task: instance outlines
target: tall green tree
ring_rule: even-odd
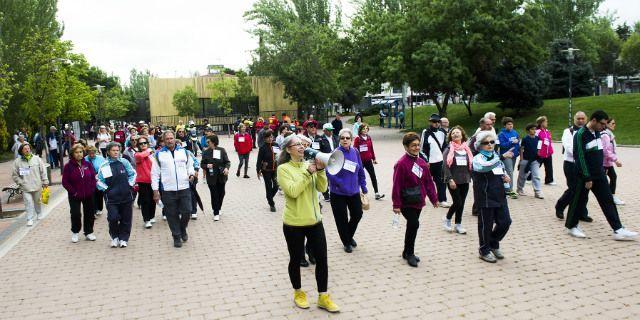
[[[177,111],[180,116],[192,116],[197,114],[200,108],[198,104],[198,97],[196,92],[192,86],[188,86],[183,89],[176,92],[173,97],[173,104]]]
[[[8,140],[10,135],[7,130],[7,126],[5,118],[5,113],[8,107],[9,102],[12,94],[11,81],[13,75],[7,70],[7,66],[0,63],[0,150],[6,150],[8,146]]]
[[[621,56],[623,61],[631,66],[637,70],[640,69],[640,33],[636,32],[627,39],[622,48],[622,52]]]
[[[527,11],[530,11],[533,16],[542,23],[539,31],[542,35],[545,43],[549,43],[556,39],[575,39],[577,33],[579,33],[584,24],[590,22],[592,18],[596,15],[603,0],[531,0],[526,4]]]
[[[232,104],[234,104],[241,108],[245,112],[249,112],[249,107],[257,107],[257,97],[253,90],[251,85],[251,81],[247,73],[242,70],[238,70],[235,74],[237,78],[237,90],[235,98],[232,100]]]
[[[593,71],[589,62],[583,57],[581,52],[574,53],[574,61],[569,61],[566,53],[562,51],[575,46],[570,40],[555,40],[550,47],[550,58],[545,64],[544,68],[551,78],[549,89],[545,98],[561,98],[568,97],[569,77],[569,70],[572,74],[572,96],[575,97],[592,95],[593,91]]]
[[[212,101],[218,104],[225,114],[229,114],[232,110],[232,102],[236,96],[238,91],[238,86],[237,79],[232,77],[226,77],[222,74],[219,79],[208,84],[206,88],[210,90]]]

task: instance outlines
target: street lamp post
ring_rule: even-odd
[[[580,49],[573,48],[569,48],[565,50],[561,50],[561,52],[563,52],[567,54],[568,67],[569,79],[569,85],[568,89],[569,99],[568,117],[569,123],[569,127],[571,127],[573,123],[572,118],[572,78],[573,62],[575,57],[573,52],[580,51]]]
[[[96,117],[96,127],[99,126],[100,122],[100,117],[99,115],[101,111],[102,91],[105,87],[99,84],[98,84],[94,86],[98,92],[97,102]]]

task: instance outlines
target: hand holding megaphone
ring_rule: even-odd
[[[323,153],[311,148],[306,148],[304,154],[305,160],[313,160],[313,164],[309,167],[315,167],[312,169],[316,169],[320,170],[326,168],[329,173],[333,175],[337,174],[342,168],[344,164],[344,157],[343,152],[337,149],[331,153]]]

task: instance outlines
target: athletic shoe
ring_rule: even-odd
[[[191,219],[193,220],[197,220],[197,213],[193,213],[195,214],[191,214]]]
[[[117,238],[113,238],[115,239],[112,239],[111,243],[111,247],[114,248],[118,247],[119,243],[119,239]]]
[[[356,248],[358,246],[356,241],[352,238],[350,242],[351,246],[354,248]]]
[[[409,260],[407,259],[411,256],[409,256],[403,252],[402,254],[402,258],[406,260]],[[418,256],[414,255],[412,256],[415,257],[416,261],[419,262],[420,262],[420,258]]]
[[[102,213],[102,210],[97,210],[99,211],[96,211],[95,215],[98,216],[102,215],[103,211]]]
[[[418,267],[418,265],[419,261],[415,255],[414,255],[407,257],[407,263],[412,267]]]
[[[150,229],[152,226],[152,225],[151,221],[147,221],[144,226],[146,229]]]
[[[494,252],[490,252],[484,255],[480,255],[479,258],[484,261],[490,263],[495,263],[498,261],[493,253]]]
[[[459,234],[465,234],[467,233],[466,229],[465,229],[460,225],[462,224],[456,224],[455,227],[455,231]]]
[[[304,291],[300,290],[296,290],[295,292],[294,290],[294,302],[297,307],[304,309],[308,309],[309,305],[306,294]]]
[[[637,232],[630,231],[624,228],[617,229],[619,230],[614,231],[613,236],[614,240],[621,241],[625,241],[634,240],[635,236],[636,238],[638,234]]]
[[[177,248],[181,248],[182,246],[182,242],[180,238],[179,237],[175,237],[174,240],[174,247]]]
[[[338,306],[331,300],[329,295],[325,293],[326,294],[320,294],[317,304],[319,308],[324,309],[329,312],[334,313],[339,312],[340,310]]]
[[[349,244],[344,246],[344,251],[347,253],[352,253],[353,251],[353,249],[351,245]]]
[[[276,212],[276,207],[272,205],[271,207],[270,205],[270,212]]]
[[[122,240],[119,242],[120,248],[126,248],[127,246],[127,241]]]
[[[439,207],[444,208],[449,208],[451,206],[448,202],[444,201],[445,202],[440,202],[439,205]]]
[[[183,242],[187,242],[189,238],[187,233],[183,233],[181,236],[181,238]]]
[[[79,239],[78,233],[73,233],[71,239],[72,243],[77,243]]]
[[[240,172],[239,169],[236,173],[236,176],[239,177],[240,176]]]
[[[303,267],[309,267],[309,263],[304,257],[300,262],[300,266]]]
[[[536,191],[534,197],[538,199],[544,199],[544,197],[542,193],[543,192],[538,191],[537,193]]]
[[[155,218],[153,218],[148,221],[152,223],[151,224],[157,223],[156,222]]]
[[[375,195],[375,200],[379,200],[385,197],[385,194],[381,194],[377,193]]]
[[[558,219],[562,220],[564,219],[564,215],[563,211],[556,210],[556,216]]]
[[[43,218],[42,214],[37,214],[37,220],[42,220]]]
[[[518,196],[527,196],[527,194],[522,190],[518,190],[517,193]]]
[[[447,216],[443,217],[443,226],[444,230],[448,232],[452,232],[453,231],[451,223],[451,219],[447,219],[446,217]]]
[[[244,175],[243,178],[248,179],[251,177],[247,175]]]
[[[90,234],[89,234],[85,236],[86,240],[90,241],[94,241],[96,240],[96,236],[92,233]]]
[[[213,220],[215,221],[219,221],[220,220],[220,216],[218,215],[214,215]]]
[[[512,191],[511,191],[506,194],[512,199],[518,199],[518,194]]]
[[[625,205],[625,202],[621,200],[621,199],[614,195],[613,197],[614,203],[614,204],[619,205]]]
[[[586,238],[586,234],[578,227],[573,227],[575,228],[572,228],[567,231],[569,235],[570,235],[577,238]]]
[[[34,222],[33,219],[29,219],[27,222],[27,226],[33,226]]]
[[[498,260],[504,259],[504,256],[500,250],[501,249],[493,249],[490,251],[494,254],[495,258],[500,259]]]
[[[549,183],[547,183],[545,184],[551,186],[555,186],[558,184],[554,181],[553,181]]]
[[[164,214],[163,217],[162,217],[164,221],[167,221],[167,218]]]

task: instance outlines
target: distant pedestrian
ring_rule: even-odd
[[[23,143],[18,149],[18,153],[20,157],[14,160],[12,171],[12,179],[23,192],[23,198],[27,215],[27,226],[32,226],[34,222],[34,217],[39,220],[42,218],[41,213],[41,195],[43,188],[48,188],[49,182],[43,161],[38,156],[31,153],[31,146],[27,143]]]
[[[535,198],[544,199],[541,189],[540,167],[537,161],[538,147],[540,143],[539,137],[535,135],[536,125],[532,124],[526,125],[527,136],[524,137],[520,148],[520,161],[518,167],[517,167],[519,171],[517,185],[517,194],[520,196],[526,196],[524,189],[526,178],[529,172],[530,172],[532,179],[532,184],[534,191]]]
[[[331,124],[333,128],[333,134],[334,136],[338,136],[340,131],[342,130],[343,126],[341,115],[341,113],[336,113],[334,120],[331,123]]]
[[[375,195],[375,199],[378,200],[384,198],[385,194],[382,194],[379,192],[377,179],[375,171],[374,164],[378,164],[374,150],[372,140],[368,133],[369,133],[369,126],[366,124],[362,124],[359,128],[358,134],[353,141],[353,145],[355,149],[359,151],[362,164],[368,173],[372,183],[374,189]]]
[[[615,169],[615,167],[621,167],[622,164],[617,155],[617,145],[613,131],[615,130],[616,124],[616,120],[612,118],[608,120],[607,128],[602,133],[602,137],[604,153],[604,163],[605,171],[609,179],[609,183],[614,202],[617,205],[623,205],[626,203],[616,196],[617,176]]]
[[[263,145],[260,147],[256,164],[256,168],[258,179],[263,178],[265,186],[266,198],[271,212],[276,212],[274,197],[278,191],[277,176],[277,157],[281,151],[279,146],[273,142],[273,132],[269,129],[263,132]]]
[[[137,141],[137,145],[139,148],[139,152],[135,153],[134,158],[136,165],[136,183],[138,187],[139,194],[138,197],[145,228],[148,229],[152,227],[155,222],[155,216],[156,204],[153,198],[153,191],[151,187],[151,170],[153,162],[153,158],[154,150],[150,147],[148,138],[144,136],[140,136]]]
[[[98,149],[94,146],[87,146],[86,151],[87,155],[85,156],[85,160],[92,164],[96,177],[102,164],[107,160],[99,154]],[[93,195],[95,214],[97,216],[101,215],[104,208],[104,192],[97,187]]]
[[[544,164],[545,170],[545,179],[544,183],[547,185],[556,185],[553,176],[553,169],[552,156],[554,152],[551,133],[548,129],[548,121],[546,116],[541,116],[536,119],[537,127],[536,134],[539,138],[538,153],[538,161],[541,168]]]
[[[219,144],[219,139],[217,135],[212,134],[207,137],[208,148],[203,153],[201,164],[210,193],[214,221],[219,221],[220,217],[220,212],[223,202],[225,194],[225,186],[228,179],[228,175],[230,166],[230,162],[226,150],[218,146]]]
[[[514,199],[518,197],[516,192],[512,189],[515,182],[513,178],[513,173],[520,152],[520,138],[518,133],[514,128],[514,120],[510,117],[504,117],[502,121],[503,128],[498,136],[499,144],[499,153],[502,161],[505,167],[506,173],[509,177],[510,180],[509,187],[506,191],[508,196]]]
[[[103,157],[107,158],[107,152],[106,148],[109,143],[111,142],[111,136],[107,131],[106,126],[102,125],[101,124],[96,140],[97,138],[98,147],[101,152]],[[124,145],[120,147],[124,148]]]
[[[82,145],[76,144],[71,149],[71,160],[64,166],[62,176],[62,185],[67,190],[70,209],[71,220],[72,242],[77,243],[79,239],[78,234],[83,229],[86,240],[95,241],[96,237],[93,233],[95,214],[93,195],[96,188],[96,174],[92,164],[83,159],[84,151]],[[81,205],[83,210],[83,220],[81,213]]]
[[[429,163],[429,169],[437,189],[439,203],[439,207],[448,208],[451,206],[447,201],[446,190],[446,186],[442,180],[443,160],[443,152],[446,145],[446,132],[440,128],[440,115],[433,113],[430,117],[429,121],[430,127],[422,131],[421,140],[421,155],[423,159]]]
[[[246,132],[246,127],[244,124],[240,124],[238,128],[239,128],[239,132],[234,135],[234,146],[239,158],[239,163],[238,168],[236,172],[236,176],[240,177],[240,172],[244,164],[244,178],[250,178],[247,173],[248,172],[249,156],[252,149],[252,144],[253,144],[251,136]]]
[[[357,113],[354,118],[354,123],[353,127],[352,132],[354,135],[358,133],[359,132],[359,128],[362,124],[362,117],[361,113]]]
[[[459,126],[455,126],[448,134],[449,145],[445,150],[443,154],[444,163],[443,170],[443,178],[444,182],[447,186],[452,197],[452,203],[444,219],[444,229],[449,232],[455,231],[459,234],[466,234],[466,230],[462,226],[462,215],[468,193],[471,180],[472,162],[473,156],[469,148],[466,143],[467,138],[463,128]],[[453,227],[451,221],[455,214],[455,227]]]
[[[51,165],[51,169],[54,169],[60,166],[59,152],[58,149],[61,144],[60,138],[58,134],[57,135],[57,130],[55,126],[51,126],[49,132],[46,136],[46,141],[48,148],[49,162]]]
[[[384,107],[380,107],[379,115],[379,119],[380,127],[383,128],[384,128],[384,121],[387,116],[384,111],[383,108]]]

